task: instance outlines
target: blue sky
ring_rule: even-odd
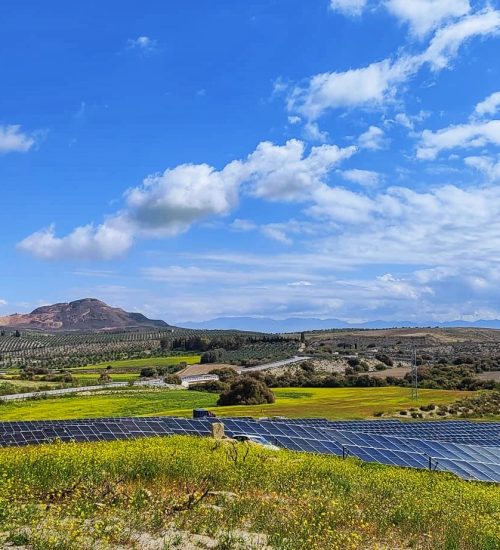
[[[91,296],[174,323],[231,315],[336,317],[347,321],[385,320],[438,321],[500,318],[500,65],[500,7],[497,2],[466,0],[224,0],[120,1],[73,3],[5,0],[0,8],[0,207],[0,314],[27,311],[39,305]]]

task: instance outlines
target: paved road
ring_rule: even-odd
[[[253,367],[242,368],[238,371],[239,373],[261,371],[271,369],[279,368],[285,366],[290,365],[311,359],[311,357],[305,356],[294,356],[294,357],[287,359],[266,364],[260,365]]]

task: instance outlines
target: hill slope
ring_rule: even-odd
[[[114,308],[99,300],[91,298],[88,298],[67,303],[60,303],[38,308],[28,314],[15,314],[5,317],[0,317],[0,326],[23,329],[31,328],[52,331],[77,331],[121,329],[151,327],[166,328],[168,324],[160,320],[152,320],[139,313],[129,313],[120,308]]]

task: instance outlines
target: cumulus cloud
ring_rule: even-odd
[[[131,216],[143,231],[168,235],[174,235],[186,230],[193,223],[213,215],[223,215],[229,213],[238,202],[238,186],[240,179],[239,163],[229,163],[221,172],[206,164],[194,165],[181,165],[175,168],[166,170],[163,174],[153,175],[146,178],[141,186],[129,190],[126,194],[126,203]]]
[[[79,227],[63,238],[55,236],[55,229],[53,225],[32,234],[17,244],[20,250],[43,260],[66,260],[97,259],[108,260],[122,255],[131,247],[133,240],[133,235],[130,226],[117,219],[109,220],[101,225],[95,226],[91,224]]]
[[[309,155],[305,155],[305,146],[303,142],[296,140],[290,140],[283,146],[277,146],[269,142],[262,142],[245,162],[245,170],[249,175],[250,191],[254,196],[271,200],[293,201],[307,199],[312,191],[319,185],[331,169],[352,156],[356,151],[356,147],[352,146],[341,148],[335,145],[324,145],[311,148]]]
[[[383,148],[387,145],[387,140],[384,135],[384,131],[380,128],[375,126],[370,126],[368,130],[361,134],[358,140],[360,147],[364,149],[374,150],[378,150]]]
[[[351,68],[345,71],[326,72],[315,75],[302,84],[292,87],[287,97],[287,108],[290,113],[302,115],[312,122],[329,110],[337,108],[379,107],[395,99],[401,85],[405,83],[426,65],[436,72],[445,69],[457,55],[460,47],[463,43],[475,37],[484,37],[496,34],[500,31],[500,12],[489,7],[484,10],[467,15],[438,29],[426,49],[418,54],[400,54],[393,59],[388,58],[361,68]]]
[[[420,38],[446,21],[465,15],[470,11],[470,7],[469,0],[387,0],[384,4],[387,10],[401,21],[409,25],[412,34]]]
[[[187,230],[195,223],[210,217],[227,215],[237,206],[241,191],[257,197],[280,201],[306,200],[333,168],[356,152],[355,146],[340,148],[334,145],[314,146],[307,155],[304,143],[297,140],[291,140],[280,147],[269,142],[262,142],[246,159],[233,161],[220,170],[206,164],[184,164],[146,178],[140,186],[128,190],[125,194],[125,207],[100,225],[86,225],[77,228],[64,237],[56,237],[54,225],[33,233],[18,244],[19,249],[43,260],[80,259],[92,259],[107,260],[123,255],[132,245],[135,238],[172,236]],[[278,231],[270,231],[267,236],[278,237]]]
[[[14,152],[26,152],[33,148],[36,143],[35,136],[27,134],[21,131],[21,125],[0,125],[0,154]]]
[[[495,92],[489,96],[484,100],[480,102],[476,105],[474,113],[479,116],[490,115],[495,115],[500,108],[500,92]]]
[[[421,139],[417,148],[417,158],[425,160],[432,160],[436,158],[441,151],[456,148],[475,148],[484,146],[488,144],[500,145],[500,120],[492,120],[484,122],[474,122],[458,125],[453,125],[435,132],[428,130],[424,130],[421,135]]]
[[[352,16],[360,16],[367,4],[367,0],[330,0],[330,7],[333,11],[337,11],[345,15]]]

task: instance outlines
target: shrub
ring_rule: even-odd
[[[228,390],[229,386],[228,384],[217,380],[207,381],[209,382],[203,383],[193,384],[189,386],[189,390],[219,394],[223,392]]]
[[[204,352],[202,355],[200,361],[201,364],[205,364],[216,363],[222,361],[225,351],[224,349],[214,349]]]
[[[112,380],[111,376],[109,374],[102,372],[104,373],[101,373],[98,379],[98,382],[103,383],[111,382]]]
[[[141,369],[140,373],[140,377],[143,378],[149,378],[157,376],[158,372],[156,368],[154,367],[145,367]]]
[[[227,390],[221,394],[217,404],[222,406],[242,404],[249,405],[254,405],[268,403],[274,403],[275,399],[274,395],[271,390],[267,387],[263,381],[249,376],[242,376],[232,382]]]
[[[178,375],[174,374],[168,374],[164,377],[164,381],[166,384],[179,385],[183,382],[182,381],[181,379]]]
[[[375,358],[382,363],[383,363],[388,366],[391,367],[393,366],[393,361],[388,355],[381,353],[379,353],[375,355]]]

